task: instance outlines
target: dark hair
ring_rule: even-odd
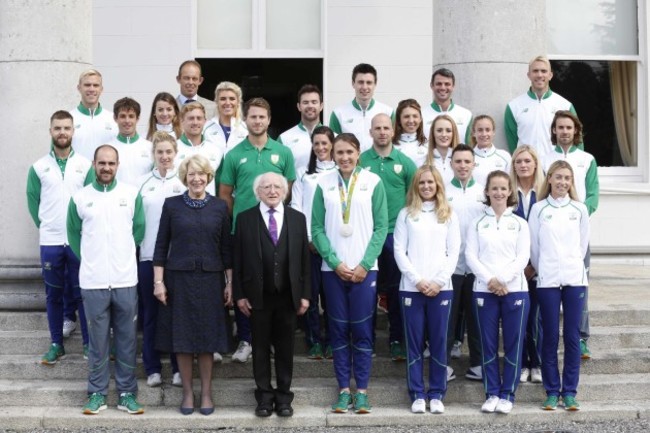
[[[176,137],[180,138],[182,131],[180,123],[180,111],[176,100],[173,95],[167,92],[160,92],[155,97],[152,104],[148,126],[147,140],[152,140],[154,134],[157,130],[156,125],[156,116],[155,118],[156,104],[160,101],[168,102],[174,110],[175,116],[172,121],[173,130]]]
[[[249,100],[244,103],[243,110],[243,115],[245,119],[248,114],[249,109],[252,107],[257,107],[265,109],[269,118],[271,117],[271,109],[270,105],[266,99],[260,97],[256,97]]]
[[[551,126],[550,130],[551,134],[551,141],[555,146],[557,143],[557,139],[556,135],[553,131],[559,118],[568,118],[572,120],[574,124],[575,133],[572,145],[579,145],[582,141],[583,130],[583,126],[581,122],[575,114],[570,111],[566,110],[559,110],[555,112],[555,114]]]
[[[311,136],[311,141],[313,145],[315,135],[326,135],[329,141],[333,144],[335,140],[334,131],[333,133],[332,129],[326,126],[317,126],[314,130]],[[306,174],[312,174],[316,172],[317,159],[316,155],[312,150],[308,164]]]
[[[338,135],[337,135],[333,143],[333,149],[335,145],[335,144],[340,141],[344,141],[348,143],[353,145],[353,147],[355,147],[358,152],[360,152],[361,146],[359,141],[355,135],[351,133],[342,133]]]
[[[200,63],[199,63],[195,60],[187,60],[180,64],[178,71],[178,75],[176,76],[180,77],[181,75],[182,68],[188,65],[196,66],[199,70],[199,74],[202,75],[202,69]]]
[[[487,177],[486,184],[484,188],[484,192],[485,198],[484,204],[491,207],[491,202],[490,198],[487,193],[490,183],[493,178],[500,177],[506,180],[508,187],[510,190],[510,196],[508,197],[506,205],[509,207],[517,206],[518,202],[518,198],[516,193],[512,189],[511,180],[509,174],[501,170],[496,170],[489,173]]]
[[[141,107],[139,103],[135,100],[129,97],[124,97],[115,102],[113,107],[113,111],[114,117],[118,118],[117,117],[121,111],[127,111],[127,112],[132,110],[136,113],[136,117],[139,118],[141,111]]]
[[[68,111],[62,110],[58,110],[51,115],[50,120],[50,124],[54,120],[62,120],[69,119],[73,121],[73,117]]]
[[[426,143],[426,138],[423,132],[423,123],[420,104],[414,99],[406,99],[401,101],[400,101],[396,109],[393,143],[398,144],[400,136],[403,132],[403,128],[401,124],[400,119],[402,112],[407,108],[412,108],[417,110],[420,115],[420,124],[416,132],[416,140],[420,143]]]
[[[430,85],[433,85],[436,75],[440,75],[444,77],[449,78],[452,80],[452,84],[456,85],[455,84],[455,77],[452,71],[446,68],[441,68],[437,70],[432,74],[431,81]]]
[[[373,75],[375,79],[375,84],[377,81],[377,72],[375,68],[371,65],[366,63],[360,63],[353,68],[352,75],[352,82],[354,82],[358,74],[371,74]]]
[[[466,144],[460,144],[456,145],[453,149],[451,155],[453,160],[453,155],[458,152],[465,151],[467,151],[471,153],[474,158],[474,151],[472,147]]]
[[[93,158],[93,161],[96,161],[98,152],[103,149],[107,149],[105,148],[111,149],[115,152],[117,159],[118,163],[119,161],[119,153],[117,149],[113,146],[109,144],[103,144],[99,146],[95,149],[95,150]]]
[[[322,92],[318,86],[311,84],[304,84],[299,90],[297,94],[297,102],[299,103],[302,95],[306,93],[316,93],[319,95],[319,99],[322,104],[323,101],[323,97]]]

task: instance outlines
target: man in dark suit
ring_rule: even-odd
[[[253,185],[254,193],[261,203],[237,215],[235,236],[233,282],[233,295],[241,312],[250,318],[253,343],[253,372],[256,384],[255,396],[258,404],[255,413],[262,417],[270,416],[274,408],[278,416],[289,417],[294,413],[291,404],[294,395],[290,390],[293,366],[294,336],[297,315],[303,315],[309,306],[311,295],[310,262],[305,218],[303,214],[282,204],[288,193],[288,181],[279,174],[268,172],[257,177]],[[271,386],[271,344],[275,350],[276,389]]]

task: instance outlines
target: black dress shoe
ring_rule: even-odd
[[[213,407],[208,407],[206,408],[200,408],[199,411],[202,415],[210,415],[213,413],[214,413],[215,408]]]
[[[259,417],[270,417],[273,412],[272,406],[262,405],[258,405],[256,409],[255,410],[255,415]]]
[[[293,408],[288,404],[284,405],[276,406],[276,412],[279,417],[291,417],[293,414]]]
[[[194,408],[192,407],[182,407],[181,405],[180,409],[180,413],[183,415],[190,415],[194,412]]]

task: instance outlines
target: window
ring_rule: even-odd
[[[639,145],[647,141],[649,126],[646,117],[646,104],[640,103],[646,99],[647,80],[643,64],[648,47],[645,41],[645,25],[640,25],[639,17],[646,17],[645,2],[613,0],[576,0],[569,2],[561,0],[546,0],[547,22],[547,43],[554,73],[551,88],[572,102],[584,126],[585,150],[593,154],[598,162],[601,177],[637,183],[648,179],[648,145]]]
[[[210,58],[323,58],[323,35],[322,16],[323,0],[195,0],[193,14],[195,21],[194,49],[195,57]]]

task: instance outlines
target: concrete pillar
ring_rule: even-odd
[[[76,105],[79,99],[76,89],[79,72],[91,66],[92,52],[92,2],[85,0],[3,0],[0,5],[0,93],[2,100],[0,107],[1,128],[3,132],[2,157],[3,163],[0,172],[0,199],[2,203],[0,214],[0,309],[31,309],[44,307],[44,292],[40,276],[38,233],[27,211],[25,192],[28,169],[33,162],[49,150],[49,116],[58,109],[70,109]]]
[[[497,126],[496,147],[507,149],[503,125],[503,118],[506,105],[513,98],[526,90],[531,85],[526,76],[528,62],[537,55],[546,54],[546,2],[538,0],[492,0],[488,2],[480,0],[457,1],[453,0],[434,0],[434,20],[433,59],[434,69],[446,67],[452,70],[456,77],[454,100],[472,111],[473,115],[488,114],[495,119]]]

